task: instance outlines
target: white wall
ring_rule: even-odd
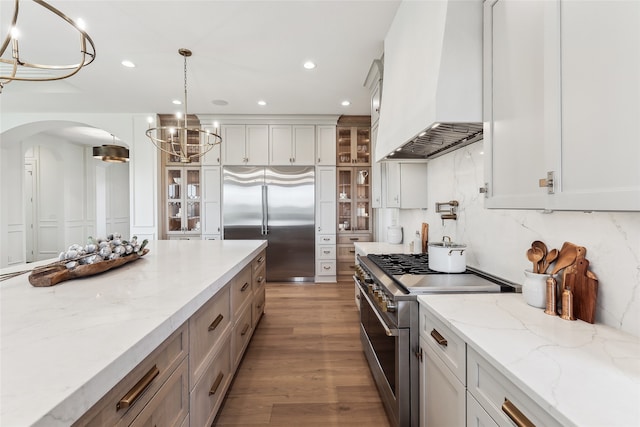
[[[443,235],[450,235],[455,242],[468,244],[467,261],[469,265],[513,282],[523,283],[523,270],[531,266],[524,254],[533,240],[542,240],[550,247],[560,248],[566,240],[587,248],[587,258],[590,262],[590,269],[599,277],[599,286],[596,321],[640,336],[640,212],[562,212],[544,213],[540,211],[500,210],[491,210],[483,208],[484,196],[477,191],[484,183],[484,160],[482,152],[483,145],[482,141],[430,161],[428,165],[428,181],[425,187],[429,200],[429,208],[425,210],[385,210],[380,217],[390,224],[395,215],[403,229],[406,243],[424,221],[430,224],[429,241],[440,241]],[[435,203],[454,199],[460,202],[457,221],[446,220],[443,227],[439,214],[435,214]]]

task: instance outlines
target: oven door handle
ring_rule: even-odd
[[[386,324],[384,320],[378,312],[376,308],[374,306],[369,297],[361,289],[361,293],[371,308],[371,309],[376,316],[381,325],[384,329],[387,336],[399,336],[399,334],[398,329],[390,329]]]

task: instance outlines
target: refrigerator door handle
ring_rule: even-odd
[[[267,220],[268,214],[268,188],[265,184],[262,187],[262,235],[267,235],[268,233],[268,224]]]

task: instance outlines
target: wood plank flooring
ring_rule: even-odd
[[[267,283],[265,313],[257,328],[213,426],[328,427],[336,426],[345,427],[390,427],[389,423],[362,350],[359,336],[358,315],[354,300],[353,282],[335,284],[303,284]]]

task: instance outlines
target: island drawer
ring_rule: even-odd
[[[244,351],[251,337],[253,331],[252,326],[252,305],[247,305],[235,325],[233,333],[232,343],[233,353],[233,366],[234,370],[238,365],[242,357]]]
[[[131,424],[120,423],[119,426],[129,425],[133,427],[153,426],[160,425],[170,427],[177,427],[181,426],[189,411],[188,372],[188,363],[186,357],[148,404],[144,408]]]
[[[231,301],[232,311],[235,320],[237,317],[239,312],[252,295],[252,269],[251,265],[247,265],[240,273],[238,273],[231,282]]]
[[[316,261],[316,276],[335,276],[337,273],[337,264],[335,260],[323,260],[319,261]]]
[[[267,265],[266,264],[266,251],[263,250],[252,262],[252,267],[253,273]]]
[[[266,296],[265,288],[263,285],[254,295],[253,309],[252,320],[253,328],[255,328],[260,318],[264,312]]]
[[[466,377],[465,373],[466,365],[466,343],[447,326],[433,315],[424,307],[420,305],[419,332],[426,342],[442,360],[445,364],[463,384],[466,384]]]
[[[232,322],[230,308],[230,286],[225,286],[190,318],[189,322],[190,334],[190,346],[189,351],[191,378],[192,385],[206,368],[207,356],[213,352],[219,343],[228,334],[232,326]]]
[[[199,426],[210,426],[212,423],[221,404],[227,389],[232,379],[231,370],[231,345],[230,347],[231,336],[229,335],[222,343],[219,347],[216,355],[211,361],[202,377],[195,385],[191,393],[190,406],[190,416],[192,421],[192,425]]]
[[[264,288],[266,281],[266,264],[261,264],[258,269],[253,271],[253,288],[254,294]]]
[[[467,351],[467,384],[468,390],[494,421],[501,426],[512,426],[518,417],[521,421],[525,416],[534,426],[557,427],[563,426],[550,415],[524,392],[517,387],[473,349],[469,347]]]
[[[160,345],[146,358],[131,371],[100,400],[81,417],[73,426],[85,426],[128,425],[135,419],[186,357],[188,349],[188,330],[186,322]]]

